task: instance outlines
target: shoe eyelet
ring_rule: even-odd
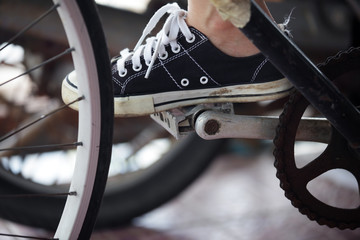
[[[176,45],[176,46],[172,48],[172,52],[176,54],[177,53],[179,53],[181,49],[180,45]]]
[[[127,69],[126,70],[125,68],[123,72],[119,72],[119,76],[121,77],[125,77],[127,74]]]
[[[181,84],[183,87],[187,87],[189,84],[190,83],[188,79],[184,78],[181,80]]]
[[[167,59],[168,55],[168,52],[164,51],[166,52],[159,54],[159,58],[162,60],[163,60]]]
[[[194,34],[192,34],[191,38],[188,39],[187,37],[186,40],[188,43],[193,43],[194,42],[196,38]]]
[[[208,83],[208,77],[204,76],[200,78],[200,83],[204,85]]]
[[[146,66],[150,66],[151,62],[152,61],[145,61]]]
[[[137,72],[141,70],[142,69],[142,65],[138,65],[138,66],[133,65],[132,68],[133,70]]]

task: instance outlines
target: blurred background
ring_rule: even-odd
[[[268,240],[347,239],[359,239],[360,231],[342,231],[318,225],[300,214],[283,195],[273,167],[272,142],[268,141],[242,140],[229,140],[221,146],[206,170],[196,181],[187,188],[177,190],[182,193],[160,207],[137,218],[131,223],[121,220],[118,225],[115,220],[107,227],[103,227],[94,233],[93,239],[194,239],[230,239]],[[320,63],[341,50],[360,45],[360,9],[350,0],[280,0],[268,2],[269,7],[276,21],[281,24],[291,13],[289,27],[294,41],[309,57],[315,63]],[[72,70],[71,58],[64,57],[59,61],[47,65],[5,88],[0,89],[0,136],[4,135],[11,129],[47,108],[61,104],[60,87],[64,76]],[[109,175],[116,176],[109,181],[109,186],[114,188],[124,179],[115,177],[124,173],[142,172],[157,161],[176,144],[175,140],[148,117],[130,119],[116,119],[114,135],[113,161]],[[108,44],[110,56],[117,56],[120,50],[134,47],[149,19],[158,8],[169,2],[164,0],[97,0],[99,10]],[[6,52],[0,52],[0,77],[6,79],[17,74],[66,48],[66,41],[59,32],[63,31],[56,28],[56,18],[48,20],[30,31]],[[26,180],[49,186],[65,184],[69,179],[73,164],[72,151],[65,151],[46,153],[37,152],[15,155],[5,153],[1,155],[1,168],[14,175]],[[39,0],[0,0],[0,43],[6,42],[15,33],[47,7],[49,1]],[[57,141],[60,137],[64,143],[74,138],[77,121],[76,115],[71,109],[29,133],[15,144],[20,145],[32,145],[36,143]],[[341,190],[334,190],[334,183],[327,178],[323,180],[331,191],[324,191],[325,198],[330,197],[334,199],[358,198],[358,187],[352,176],[340,173]],[[4,220],[0,220],[0,232],[27,233],[35,232],[46,235],[47,231]],[[324,150],[324,145],[302,144],[296,154],[307,158]],[[248,109],[252,109],[252,114],[269,114],[268,110],[260,105],[251,105]],[[271,109],[271,114],[280,114],[282,103]],[[179,6],[186,8],[187,0],[178,0]],[[60,166],[63,170],[58,174]]]

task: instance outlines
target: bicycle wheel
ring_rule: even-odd
[[[100,22],[97,13],[95,3],[91,1],[54,0],[53,6],[48,6],[48,10],[8,41],[8,44],[20,42],[23,34],[28,33],[31,37],[31,29],[36,29],[36,24],[46,23],[49,18],[57,17],[56,12],[59,14],[68,43],[67,47],[63,52],[28,70],[18,76],[24,76],[44,66],[52,63],[57,59],[63,58],[71,54],[74,67],[78,75],[78,82],[79,98],[71,104],[79,104],[77,140],[73,143],[64,143],[36,146],[20,146],[20,140],[25,135],[29,135],[28,130],[47,119],[55,118],[61,112],[67,110],[67,105],[55,108],[33,120],[22,120],[25,124],[18,126],[1,138],[1,152],[6,155],[22,155],[28,152],[40,152],[44,149],[58,149],[64,147],[70,147],[76,149],[76,162],[74,172],[69,189],[63,191],[59,188],[33,186],[32,182],[13,180],[16,176],[1,170],[0,214],[7,219],[33,222],[42,221],[41,217],[34,216],[29,208],[34,204],[43,210],[36,214],[40,215],[49,210],[55,217],[57,223],[50,223],[50,228],[56,229],[55,238],[62,239],[90,238],[105,187],[111,154],[113,109],[112,89],[109,58],[107,54],[107,49]],[[1,2],[3,9],[12,9],[22,6],[21,2],[15,1]],[[3,88],[19,79],[15,77],[10,79],[6,79],[0,84]],[[9,45],[5,44],[0,50],[4,50]],[[43,222],[38,223],[42,226],[47,224]],[[67,202],[64,207],[64,196]],[[61,219],[56,218],[59,214]],[[51,133],[46,131],[45,135]],[[31,115],[25,112],[26,116]]]
[[[111,162],[115,165],[121,165],[122,169],[115,174],[111,174],[97,222],[96,227],[103,228],[117,226],[128,222],[132,219],[157,207],[173,198],[194,181],[206,168],[224,143],[224,140],[210,141],[205,141],[195,136],[186,138],[178,144],[174,144],[172,137],[165,133],[166,131],[147,117],[127,119],[116,119],[114,134],[114,149],[117,144],[130,146],[133,150],[131,156],[120,149],[120,154],[115,153]],[[45,202],[28,201],[26,210],[19,211],[15,218],[13,211],[0,207],[0,215],[23,224],[54,230],[57,226],[64,200],[52,198]],[[28,172],[26,165],[24,171],[13,170],[11,166],[7,169],[1,169],[4,173],[0,174],[0,181],[7,179],[6,184],[0,184],[0,191],[10,191],[34,193],[40,193],[45,191],[54,191],[59,188],[66,188],[61,184],[45,186],[23,172]],[[154,148],[149,145],[157,141],[165,142],[168,148],[156,146],[155,148],[165,150],[149,163],[149,154],[139,160],[137,155],[145,149]],[[56,125],[67,122],[73,112],[69,112],[50,121]],[[62,138],[61,135],[66,135],[67,130],[55,132],[56,138]],[[56,95],[58,88],[52,94],[47,87],[42,87],[47,95]],[[38,159],[40,169],[42,155],[48,155],[48,151],[40,154]],[[6,164],[11,165],[13,161],[17,162],[17,158],[9,160]],[[43,137],[37,132],[29,135],[38,135],[37,139]],[[47,124],[42,124],[40,128],[45,129]],[[67,125],[71,126],[75,124],[70,121]],[[62,128],[67,128],[66,124],[62,124]],[[141,161],[147,162],[145,167]],[[166,156],[161,155],[167,151]],[[31,138],[31,141],[39,140]],[[36,215],[36,221],[32,220]],[[47,73],[45,79],[49,78]],[[39,151],[34,151],[31,155]],[[15,208],[17,204],[13,204]]]

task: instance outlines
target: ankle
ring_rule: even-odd
[[[226,54],[230,56],[237,57],[244,57],[253,55],[259,53],[259,51],[246,36],[245,36],[234,26],[229,22],[222,19],[218,13],[215,8],[210,8],[206,9],[202,9],[202,12],[200,13],[190,9],[187,18],[187,24],[194,27],[200,31],[207,36],[212,43],[221,51]],[[203,16],[200,18],[197,16]]]
[[[209,31],[205,34],[214,45],[216,47],[221,51],[226,54],[233,57],[245,57],[249,56],[254,55],[260,52],[256,46],[244,35],[240,31],[239,29],[235,28],[225,30],[221,31],[218,30],[214,31]]]

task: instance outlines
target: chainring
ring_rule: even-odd
[[[297,209],[311,220],[318,222],[321,225],[326,225],[330,227],[336,227],[340,229],[354,229],[360,227],[360,207],[348,209],[339,208],[328,205],[314,197],[307,188],[307,184],[314,179],[326,172],[335,169],[341,169],[349,171],[356,179],[359,186],[360,184],[360,161],[359,157],[348,145],[346,140],[333,128],[330,141],[323,153],[301,169],[297,167],[295,161],[294,150],[296,133],[302,116],[310,103],[298,92],[294,92],[290,97],[280,117],[279,123],[274,141],[275,147],[274,153],[275,159],[275,165],[281,188],[285,191],[285,195]],[[340,52],[335,56],[331,57],[324,63],[319,65],[320,70],[330,79],[335,83],[342,93],[346,95],[352,102],[355,106],[359,106],[360,90],[360,48],[352,48],[346,51]]]

